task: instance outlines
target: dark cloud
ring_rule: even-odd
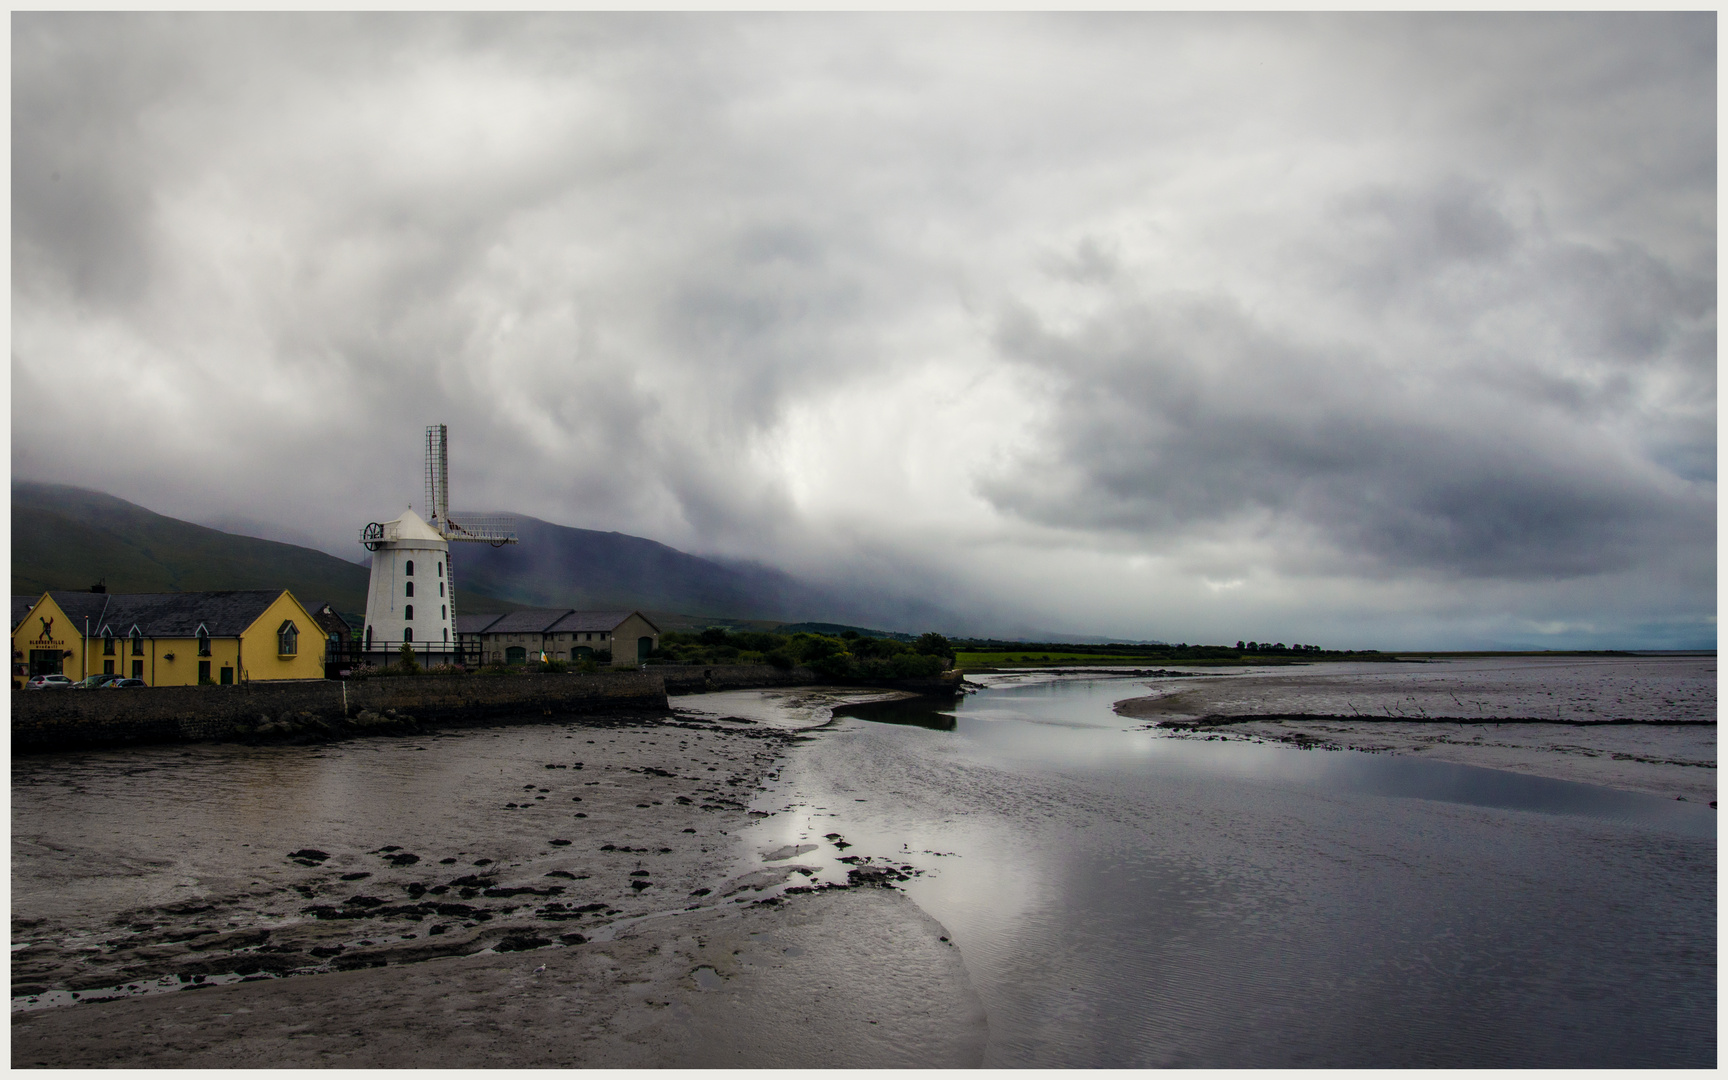
[[[1376,187],[1337,199],[1306,265],[1322,274],[1326,293],[1353,299],[1371,321],[1272,327],[1229,298],[1113,290],[1089,319],[1069,331],[1053,331],[1024,306],[1005,313],[995,337],[1004,356],[1043,372],[1060,388],[1044,436],[980,488],[996,505],[1046,524],[1136,532],[1155,546],[1231,528],[1287,531],[1271,556],[1285,569],[1543,579],[1607,573],[1650,560],[1703,558],[1714,547],[1714,485],[1699,482],[1694,461],[1673,468],[1626,434],[1646,426],[1650,405],[1676,382],[1714,402],[1713,287],[1623,241],[1606,251],[1517,228],[1484,187],[1449,178],[1428,192]],[[1678,420],[1695,446],[1713,446],[1713,410],[1688,418],[1681,400]],[[1376,323],[1398,321],[1403,341],[1376,341]],[[1309,295],[1313,284],[1291,280],[1291,291]]]
[[[1715,14],[1298,15],[22,14],[13,19],[13,448],[15,476],[93,485],[185,517],[273,522],[339,548],[363,522],[420,495],[420,428],[449,422],[455,501],[781,566],[880,597],[940,598],[987,628],[1041,626],[1142,636],[1307,636],[1301,626],[1403,628],[1422,641],[1684,635],[1712,623],[1715,454]]]

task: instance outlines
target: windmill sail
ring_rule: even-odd
[[[428,511],[428,523],[448,541],[477,542],[488,543],[495,547],[518,542],[512,518],[505,515],[465,515],[459,523],[450,518],[448,494],[448,446],[447,425],[436,424],[426,427],[426,504]]]

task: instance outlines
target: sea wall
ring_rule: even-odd
[[[630,671],[579,675],[563,674],[459,677],[427,676],[361,679],[343,682],[320,680],[237,685],[141,688],[123,690],[15,691],[11,694],[13,753],[209,740],[275,740],[414,730],[421,726],[458,726],[568,717],[666,711],[666,687],[659,673]]]

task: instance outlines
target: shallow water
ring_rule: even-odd
[[[1489,770],[1375,755],[1167,738],[1110,712],[1112,702],[1148,692],[1141,683],[1099,678],[996,685],[940,713],[911,704],[842,709],[888,723],[841,718],[825,739],[799,750],[758,806],[778,812],[751,830],[761,851],[815,842],[819,850],[798,857],[823,879],[838,880],[857,856],[914,869],[903,889],[954,934],[991,1019],[990,1066],[1713,1066],[1715,1061],[1715,812],[1701,805]]]

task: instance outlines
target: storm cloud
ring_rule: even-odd
[[[936,602],[957,613],[952,630],[1077,632],[1179,640],[1266,638],[1353,646],[1692,645],[1715,643],[1715,15],[1194,15],[138,15],[18,13],[13,20],[13,475],[86,485],[192,520],[264,520],[348,554],[356,527],[420,497],[420,427],[450,424],[454,503],[641,535],[698,553],[762,562],[856,594]]]

